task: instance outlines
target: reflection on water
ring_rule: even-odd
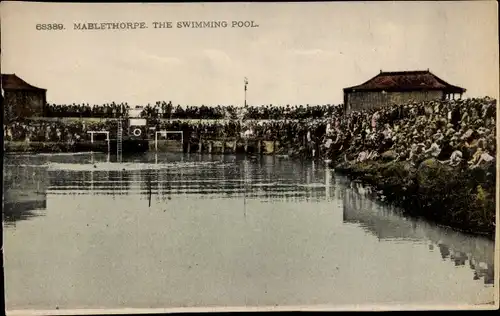
[[[224,156],[217,157],[215,162],[205,162],[201,165],[197,162],[201,156],[194,155],[182,162],[165,160],[159,162],[156,154],[154,163],[143,161],[123,165],[100,163],[81,165],[59,164],[49,164],[50,175],[48,193],[53,194],[130,195],[139,194],[159,199],[163,199],[176,195],[201,195],[205,198],[215,199],[244,197],[261,201],[271,201],[279,200],[290,201],[297,200],[318,201],[331,197],[332,179],[329,170],[317,170],[313,168],[302,168],[301,164],[292,165],[295,170],[302,170],[297,173],[285,172],[283,167],[291,164],[282,165],[270,163],[272,158],[266,157],[250,161],[243,158]]]
[[[430,251],[435,251],[436,245],[442,259],[451,261],[456,266],[462,266],[469,265],[473,273],[474,280],[483,279],[484,284],[494,284],[494,243],[484,238],[468,236],[448,228],[438,227],[423,220],[405,217],[398,212],[398,210],[367,197],[370,193],[358,183],[350,182],[346,188],[344,199],[344,222],[349,223],[357,223],[367,231],[378,237],[380,241],[390,241],[397,240],[427,243]]]
[[[3,221],[7,226],[14,225],[18,221],[28,219],[37,215],[46,208],[47,176],[46,168],[38,166],[23,165],[15,167],[4,166],[3,177]]]
[[[294,161],[272,157],[250,158],[211,155],[153,154],[126,158],[120,163],[113,162],[113,157],[99,154],[75,155],[27,155],[7,156],[4,161],[4,197],[6,300],[8,309],[37,308],[154,307],[328,304],[475,304],[493,301],[493,242],[479,237],[473,237],[420,220],[404,217],[397,210],[370,199],[368,191],[316,163]]]

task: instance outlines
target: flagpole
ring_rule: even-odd
[[[247,90],[248,80],[245,76],[244,81],[244,105],[246,108],[247,104]]]
[[[241,137],[241,132],[243,124],[245,113],[245,112],[247,109],[247,88],[248,82],[247,77],[244,77],[244,107],[239,109],[238,112],[238,120],[239,124],[238,133],[238,138]]]

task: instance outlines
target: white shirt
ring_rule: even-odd
[[[362,162],[363,161],[367,159],[368,154],[364,151],[360,153],[358,157],[358,161]]]
[[[387,139],[391,138],[392,134],[392,133],[391,129],[385,129],[383,133],[385,138]]]
[[[434,157],[438,156],[441,150],[437,144],[436,143],[432,143],[432,144],[429,149],[428,151],[430,152],[433,157]]]
[[[331,138],[328,138],[325,144],[326,149],[327,148],[331,148],[330,147],[332,143],[333,142]]]
[[[486,162],[489,162],[493,160],[495,158],[487,153],[484,153],[482,154],[480,159]]]
[[[462,152],[458,150],[456,150],[451,154],[450,161],[451,163],[455,163],[460,161],[462,158]]]

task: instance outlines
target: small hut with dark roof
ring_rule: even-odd
[[[376,76],[362,84],[355,86],[344,88],[344,105],[347,111],[367,109],[387,105],[396,104],[400,104],[412,101],[423,102],[421,101],[439,100],[461,98],[466,89],[452,85],[441,79],[428,70],[426,71],[381,72]]]
[[[1,74],[1,86],[3,97],[3,102],[5,119],[8,120],[19,118],[35,116],[43,116],[46,103],[46,89],[39,88],[29,84],[14,74]]]

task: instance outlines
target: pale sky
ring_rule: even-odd
[[[340,104],[343,100],[342,88],[362,83],[381,71],[429,70],[451,84],[466,88],[468,97],[497,96],[499,84],[497,5],[495,1],[459,2],[338,2],[334,3],[162,4],[101,4],[1,3],[1,17],[2,73],[15,73],[30,84],[47,89],[47,100],[51,103],[98,103],[127,101],[131,104],[144,104],[170,100],[175,104],[204,105],[227,104],[242,105],[244,100],[243,78],[249,78],[247,102],[252,105],[267,104]],[[254,20],[259,28],[177,29],[154,29],[151,22],[187,20]],[[136,30],[78,31],[73,29],[73,22],[118,22],[146,22],[149,28]],[[63,23],[66,29],[62,31],[36,31],[36,23]]]

